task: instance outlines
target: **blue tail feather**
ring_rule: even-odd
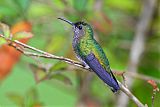
[[[93,71],[97,74],[100,79],[104,81],[107,85],[111,87],[111,89],[113,92],[117,92],[120,88],[116,79],[110,70],[110,73],[105,70],[99,62],[98,60],[93,53],[89,54],[85,59],[85,61]]]

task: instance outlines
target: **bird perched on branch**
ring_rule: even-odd
[[[72,25],[74,34],[72,45],[78,59],[83,63],[85,67],[88,67],[92,69],[92,71],[94,71],[100,79],[104,81],[111,89],[113,92],[117,92],[120,88],[117,81],[112,72],[110,68],[109,62],[104,52],[101,47],[98,43],[94,38],[93,35],[93,31],[90,25],[86,23],[81,21],[77,22],[74,23],[66,19],[62,18],[57,18],[64,21]]]

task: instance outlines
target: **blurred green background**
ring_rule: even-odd
[[[0,21],[10,26],[12,26],[21,21],[29,21],[32,25],[32,32],[34,36],[30,40],[28,44],[32,46],[56,55],[76,59],[71,45],[73,34],[71,26],[57,19],[59,17],[64,17],[74,22],[83,20],[91,24],[94,30],[95,37],[100,43],[109,59],[111,67],[114,70],[122,71],[126,70],[128,65],[131,46],[135,36],[135,30],[142,8],[143,0],[0,0]],[[11,73],[0,83],[0,107],[7,107],[21,106],[30,107],[39,107],[43,106],[52,107],[73,107],[77,106],[96,107],[112,107],[116,106],[117,95],[113,94],[107,86],[92,73],[84,72],[79,69],[56,60],[52,60],[39,58],[31,58],[22,55],[21,59],[19,61],[13,68]],[[160,33],[159,2],[156,5],[152,20],[146,35],[145,48],[142,56],[140,57],[138,67],[138,73],[150,76],[156,78],[160,78]],[[151,105],[152,87],[146,81],[142,80],[136,79],[132,87],[132,91],[144,104],[147,103],[150,107]],[[42,78],[44,74],[40,71],[38,71],[40,65],[48,66],[52,66],[51,72],[59,71],[62,76],[54,78],[54,76],[49,79],[44,80],[38,83],[35,82],[34,75],[38,76],[38,78]],[[160,94],[158,93],[155,98],[155,107],[159,107],[160,103]],[[129,101],[128,107],[136,107],[136,105],[131,101]],[[116,77],[120,80],[122,78]]]

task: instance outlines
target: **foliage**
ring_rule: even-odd
[[[73,37],[71,26],[58,20],[57,17],[65,17],[74,22],[81,20],[83,20],[91,24],[94,30],[95,37],[99,42],[103,48],[110,62],[111,68],[116,70],[123,71],[127,69],[131,46],[134,39],[135,29],[142,6],[142,1],[136,0],[133,1],[129,0],[94,0],[96,1],[90,0],[0,0],[0,33],[8,37],[13,35],[13,39],[17,39],[26,43],[32,46],[57,55],[67,57],[72,59],[76,59],[71,45],[72,35]],[[65,106],[72,107],[80,103],[81,96],[87,99],[82,102],[89,106],[94,104],[100,106],[104,105],[105,106],[111,105],[110,107],[114,106],[116,102],[116,98],[108,88],[92,73],[80,72],[77,69],[58,61],[52,60],[48,60],[35,57],[31,58],[24,56],[19,60],[21,54],[7,45],[5,40],[0,37],[0,62],[4,62],[0,65],[0,78],[3,78],[2,84],[0,84],[0,105],[4,106],[15,105],[25,105],[30,106],[34,104],[40,104],[48,106],[56,105],[57,106]],[[140,60],[138,72],[156,78],[160,78],[160,53],[159,48],[160,34],[159,30],[160,20],[157,9],[153,15],[153,19],[147,34],[146,47],[142,57],[138,60]],[[133,93],[143,102],[151,106],[151,94],[145,94],[153,92],[147,81],[135,80],[133,87]],[[160,94],[155,95],[155,107],[159,105]],[[135,106],[134,102],[129,102],[129,106]],[[1,65],[7,68],[3,71],[1,70]],[[32,102],[26,104],[26,99]],[[87,92],[86,96],[82,95]],[[36,88],[32,89],[33,85]]]

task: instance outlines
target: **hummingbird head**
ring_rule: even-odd
[[[82,21],[76,22],[74,23],[66,19],[62,18],[57,18],[64,21],[68,23],[73,26],[74,36],[77,38],[85,36],[86,37],[91,37],[92,39],[93,35],[93,31],[90,25]]]

